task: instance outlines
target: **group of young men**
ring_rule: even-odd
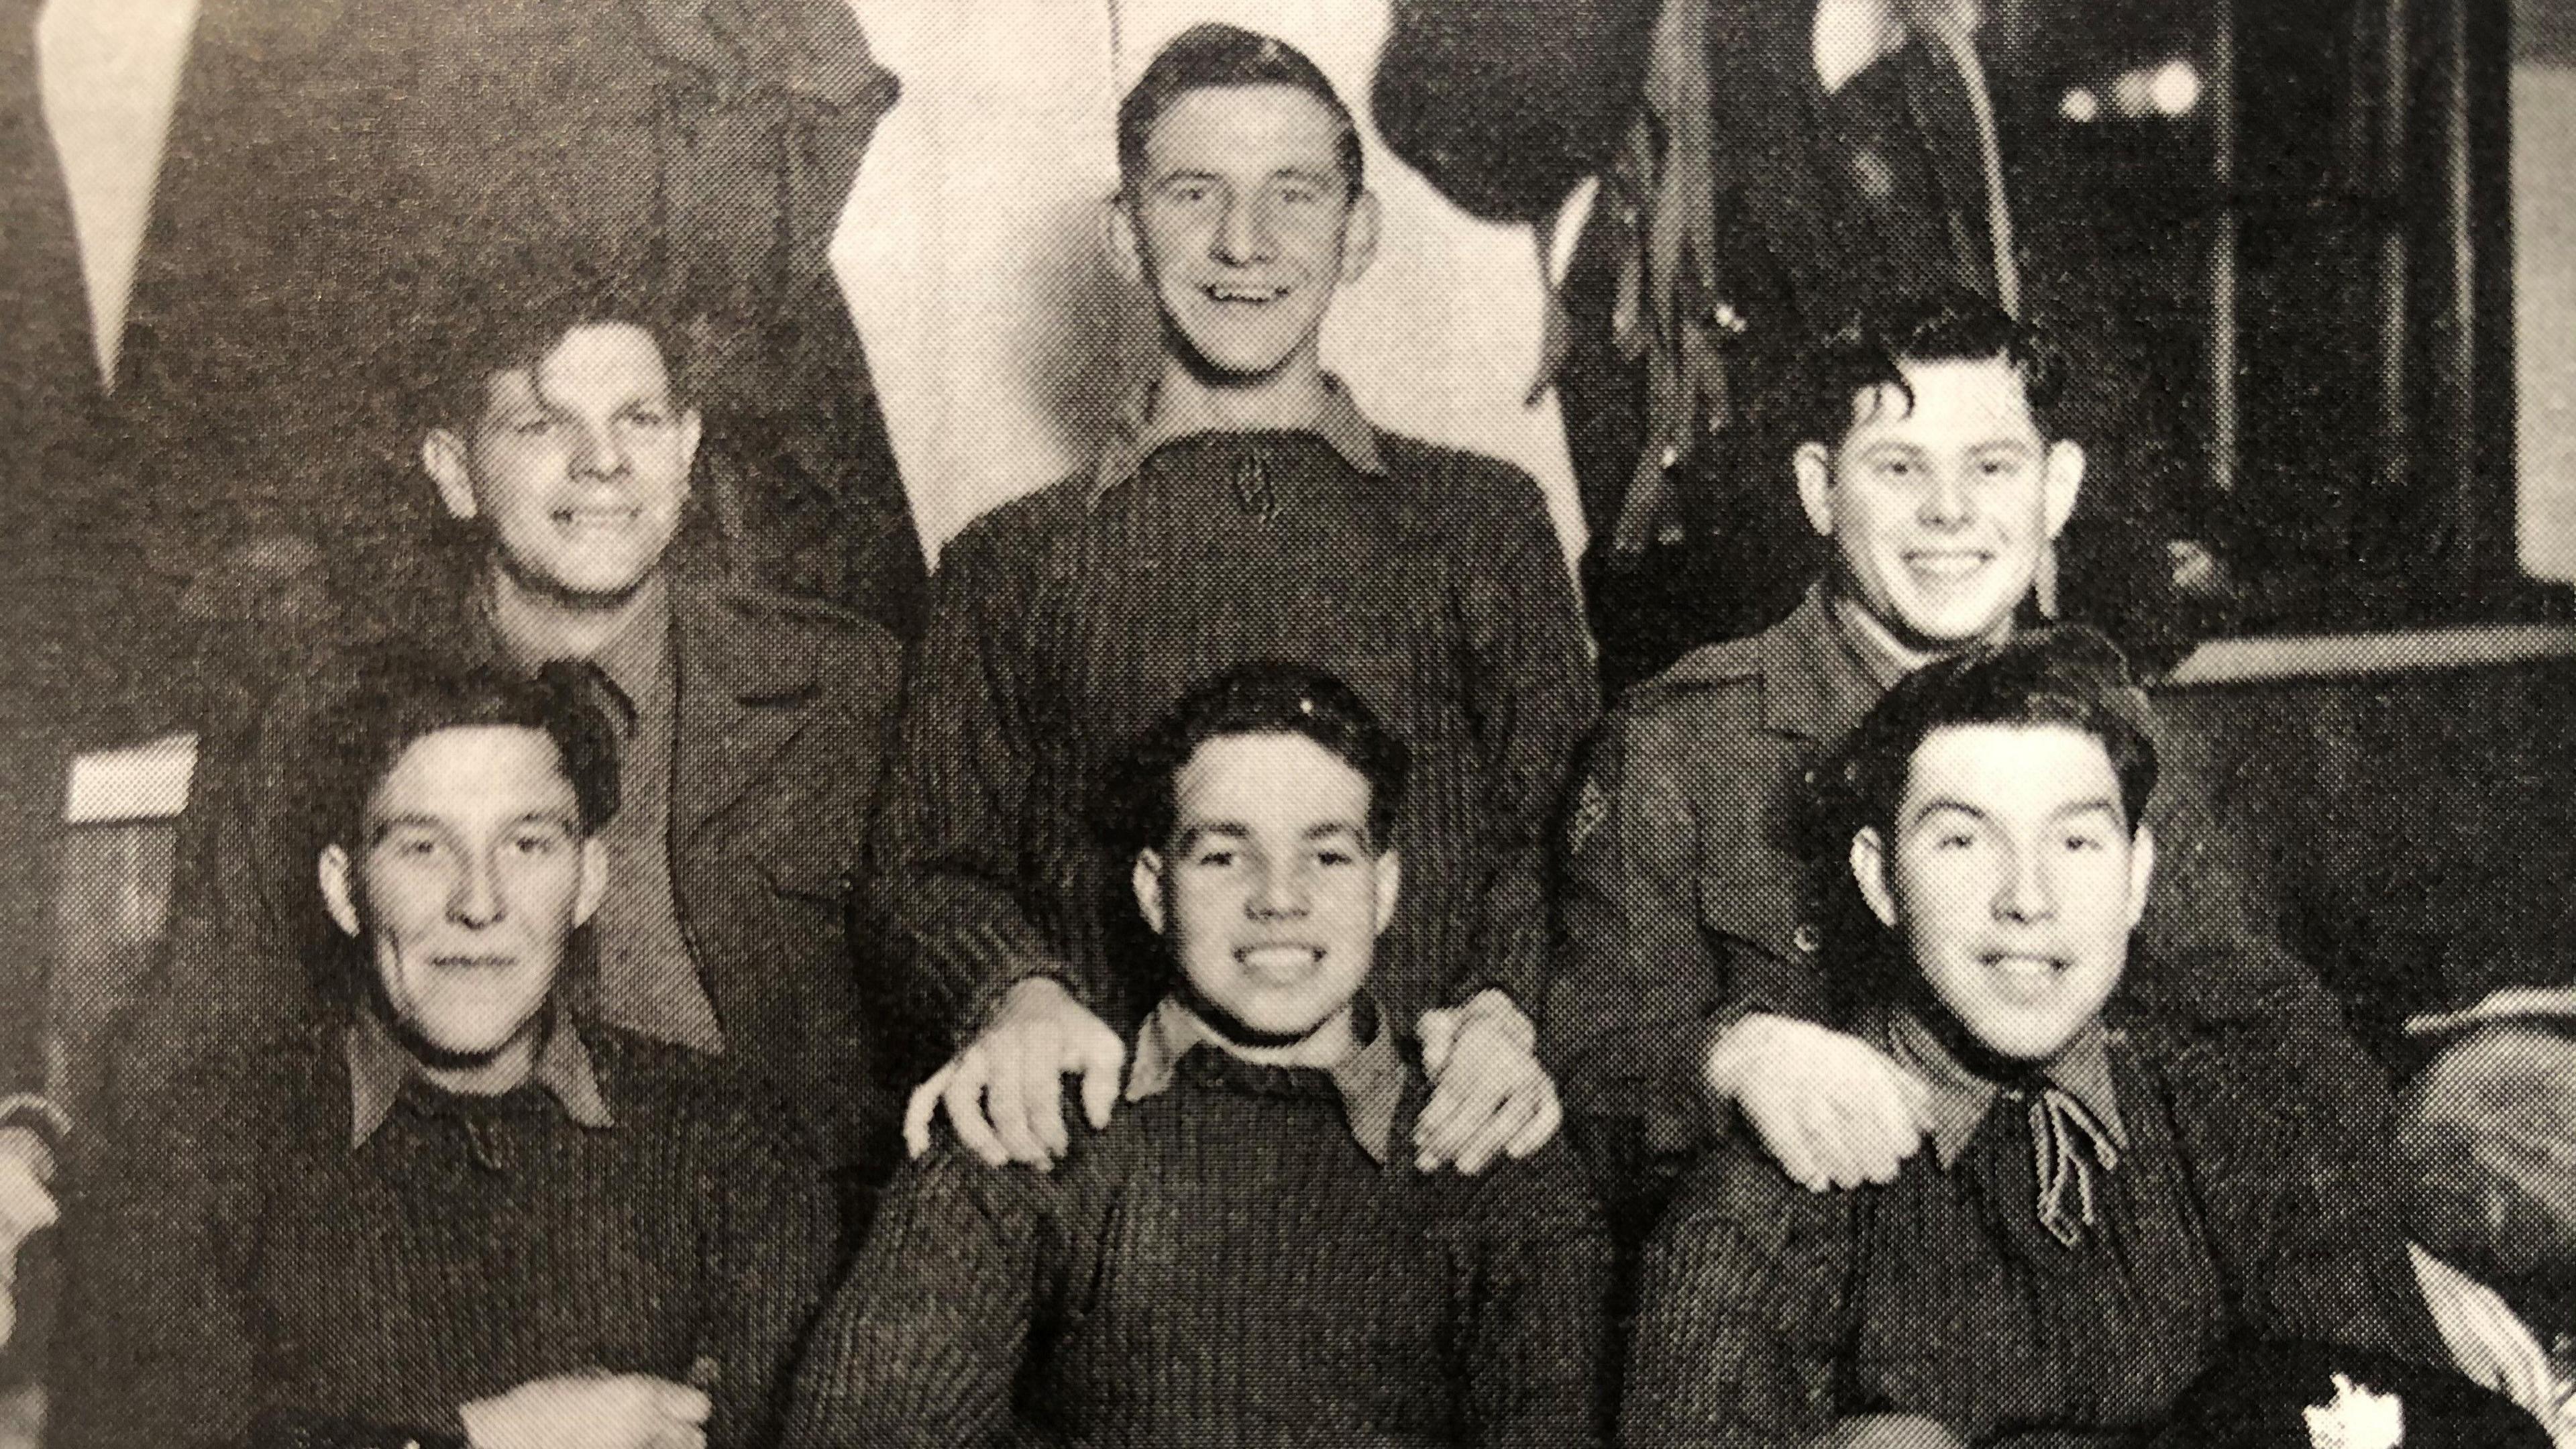
[[[246,738],[212,742],[190,818],[169,981],[134,1027],[65,1213],[72,1270],[52,1432],[60,1445],[1575,1445],[2110,1445],[2260,1416],[2209,1411],[2214,1393],[2286,1394],[2340,1424],[2403,1396],[2411,1444],[2545,1442],[2525,1416],[2451,1382],[2383,1180],[2390,1096],[2310,977],[2259,926],[2204,802],[2160,752],[2144,695],[2098,635],[2023,619],[2045,549],[2078,505],[2085,453],[2050,427],[2054,364],[2030,332],[1974,297],[1872,312],[1824,343],[1806,371],[1802,441],[1779,472],[1835,561],[1791,616],[1760,635],[1695,651],[1600,720],[1582,621],[1535,486],[1501,463],[1379,432],[1320,364],[1317,335],[1336,288],[1367,269],[1378,227],[1353,117],[1310,61],[1274,38],[1202,25],[1163,50],[1121,105],[1112,249],[1161,317],[1163,366],[1092,470],[995,511],[950,544],[910,657],[873,625],[712,578],[692,560],[689,479],[700,436],[683,336],[568,271],[441,322],[439,386],[423,389],[422,470],[474,542],[447,613],[390,620],[288,689]]]

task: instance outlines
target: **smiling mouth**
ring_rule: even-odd
[[[558,527],[579,531],[595,531],[606,532],[621,531],[634,525],[641,517],[641,509],[630,505],[609,507],[573,507],[555,509],[550,516]]]
[[[1231,306],[1264,306],[1285,299],[1289,289],[1283,286],[1257,286],[1242,284],[1217,283],[1202,287],[1202,292],[1217,304]]]
[[[1256,977],[1278,984],[1288,984],[1303,980],[1320,966],[1324,953],[1320,947],[1302,944],[1271,944],[1241,948],[1234,953],[1236,961]]]
[[[1980,963],[1996,981],[2006,996],[2026,1001],[2039,999],[2053,990],[2066,969],[2066,963],[2057,957],[2010,953],[1993,953],[1980,958]]]
[[[479,955],[443,955],[432,958],[432,964],[443,971],[474,972],[489,972],[505,970],[516,965],[516,958],[508,955],[483,954]]]
[[[1993,554],[1982,550],[1914,551],[1905,555],[1905,562],[1915,573],[1938,580],[1955,580],[1974,574],[1991,562]]]

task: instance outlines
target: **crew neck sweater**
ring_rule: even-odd
[[[988,1167],[953,1149],[915,1165],[899,1180],[808,1350],[787,1442],[795,1446],[1290,1446],[1579,1446],[1591,1442],[1608,1252],[1595,1207],[1562,1144],[1472,1178],[1416,1171],[1404,1151],[1382,1168],[1352,1130],[1341,1090],[1327,1070],[1250,1064],[1205,1045],[1185,1054],[1168,1089],[1125,1107],[1105,1132],[1084,1136],[1052,1173]],[[1396,1120],[1400,1144],[1427,1094],[1416,1071]]]

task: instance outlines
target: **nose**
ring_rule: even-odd
[[[1970,521],[1971,505],[1961,477],[1956,470],[1936,468],[1928,471],[1918,504],[1918,520],[1928,528],[1958,528]]]
[[[2053,915],[2054,895],[2043,851],[2022,849],[2009,852],[1995,902],[1995,912],[1998,919],[2019,923],[2038,921]]]
[[[487,856],[471,856],[461,867],[449,894],[448,913],[454,921],[472,928],[488,927],[498,921],[505,912],[494,864]]]
[[[1275,238],[1263,201],[1258,195],[1246,196],[1237,194],[1227,197],[1215,240],[1219,259],[1230,264],[1251,264],[1271,260],[1275,251]]]
[[[1306,914],[1310,899],[1309,883],[1302,867],[1293,865],[1260,866],[1247,907],[1249,915],[1258,920],[1290,919]]]
[[[575,476],[588,479],[603,479],[622,475],[628,466],[624,443],[613,425],[585,424],[578,429],[571,466]]]

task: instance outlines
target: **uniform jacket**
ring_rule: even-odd
[[[1627,696],[1607,719],[1569,808],[1545,1044],[1576,1114],[1642,1123],[1647,1147],[1663,1153],[1692,1149],[1705,1135],[1700,1068],[1715,1031],[1748,1009],[1832,1022],[1856,1004],[1828,963],[1849,959],[1857,893],[1848,888],[1846,842],[1821,838],[1806,808],[1816,779],[1882,692],[1817,589],[1782,623],[1751,637],[1701,648]],[[2387,1121],[2388,1085],[2352,1042],[2336,1006],[2280,940],[2247,863],[2195,777],[2194,742],[2168,729],[2159,740],[2163,776],[2147,816],[2158,842],[2158,866],[2126,987],[2135,999],[2206,1032],[2248,1038],[2248,1049],[2289,1053],[2355,1121]]]
[[[792,1103],[826,1159],[838,1169],[873,1160],[863,1146],[884,1119],[860,1035],[856,982],[871,942],[853,941],[849,923],[859,845],[882,769],[883,747],[899,685],[899,648],[878,627],[829,608],[681,575],[672,590],[677,691],[670,849],[676,911],[727,1040],[727,1059],[747,1067],[753,1084]],[[278,697],[251,738],[207,741],[182,829],[167,972],[137,1013],[115,1087],[120,1100],[164,1077],[210,1038],[251,1036],[330,1000],[335,986],[306,967],[318,933],[330,931],[313,879],[319,841],[294,804],[304,731],[328,690],[328,665],[310,671]],[[462,607],[450,638],[480,640],[480,627]]]

